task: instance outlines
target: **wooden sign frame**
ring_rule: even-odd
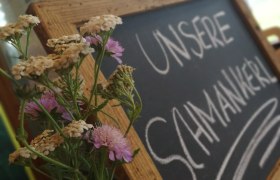
[[[87,21],[90,17],[103,14],[112,14],[120,16],[125,15],[142,12],[177,3],[186,2],[185,0],[115,0],[66,0],[47,0],[34,3],[29,7],[28,13],[34,14],[40,18],[41,23],[35,30],[44,46],[46,43],[47,39],[59,37],[63,35],[68,35],[77,33],[77,26],[83,22]],[[162,179],[158,171],[137,134],[133,128],[129,135],[130,140],[132,143],[133,148],[141,148],[140,152],[132,163],[123,166],[125,177],[125,179]],[[280,61],[277,61],[277,57],[273,49],[266,40],[251,13],[244,0],[233,0],[233,3],[236,7],[242,19],[245,21],[258,46],[275,71],[275,72],[280,79]],[[106,107],[106,111],[119,119],[121,127],[127,127],[128,123],[128,120],[125,113],[122,108],[111,108],[110,105]],[[82,67],[81,71],[84,76],[86,82],[90,82],[93,76],[91,66],[92,68],[94,62],[92,56],[88,56]],[[100,115],[100,119],[104,120],[108,117]],[[101,81],[105,80],[104,76],[102,75],[99,80]],[[89,83],[86,87],[91,87]],[[45,45],[46,50],[49,51],[46,46]]]

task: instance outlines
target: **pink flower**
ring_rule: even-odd
[[[55,98],[55,96],[50,92],[45,92],[39,100],[39,102],[49,113],[56,108],[56,113],[62,114],[61,115],[61,117],[66,120],[71,120],[71,116],[69,114],[63,106],[59,105]],[[30,115],[34,118],[37,118],[42,112],[42,111],[38,105],[34,102],[29,102],[25,107],[25,113],[29,114]]]
[[[114,40],[111,38],[110,37],[106,45],[105,46],[106,52],[110,54],[110,56],[117,60],[117,61],[120,65],[122,62],[123,61],[119,58],[123,55],[124,49],[120,44],[119,42]],[[99,46],[102,42],[102,38],[98,35],[94,35],[96,36],[89,36],[85,37],[86,41],[92,45],[95,46]]]
[[[102,38],[98,35],[94,35],[96,36],[86,36],[85,38],[86,42],[90,43],[90,45],[98,46],[102,41]]]
[[[123,161],[128,162],[132,161],[132,153],[129,145],[127,139],[123,137],[122,133],[117,129],[108,125],[104,125],[96,128],[95,127],[93,131],[88,131],[85,136],[89,143],[93,143],[94,147],[98,149],[102,147],[107,147],[109,150],[109,159],[113,161],[118,160],[125,160]]]
[[[111,56],[116,59],[119,64],[123,63],[121,62],[123,61],[119,58],[123,55],[124,49],[119,43],[119,42],[114,40],[111,38],[110,38],[107,43],[105,47],[107,51],[107,52],[111,53]]]

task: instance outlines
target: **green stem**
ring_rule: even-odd
[[[97,56],[99,57],[101,57],[96,60],[96,65],[97,67],[95,71],[97,71],[94,74],[94,82],[93,86],[91,90],[91,94],[90,96],[89,103],[90,105],[93,98],[93,95],[96,94],[96,90],[98,79],[100,69],[103,57],[104,57],[105,51],[105,47],[102,47],[101,56]],[[97,96],[95,96],[95,105],[97,105]]]
[[[43,159],[44,160],[58,166],[63,168],[72,170],[73,168],[55,160],[50,158],[39,152],[38,152],[31,147],[27,142],[24,135],[24,110],[25,100],[21,100],[21,104],[20,113],[20,130],[19,139],[25,147],[36,155]]]
[[[74,160],[74,164],[73,164],[75,168],[78,168],[79,164],[78,163],[78,157],[76,157],[80,154],[76,151],[78,151],[79,147],[77,144],[77,142],[75,142],[74,141],[73,146],[72,150],[73,148],[72,152],[72,154],[73,152],[72,157],[75,157],[73,158]]]
[[[43,83],[40,82],[40,83],[48,88],[57,96],[60,101],[64,103],[65,106],[66,104],[69,105],[63,96],[62,96],[53,89],[53,85],[47,78],[43,77],[45,82]],[[75,118],[72,113],[68,108],[69,107],[64,106],[64,107],[69,114],[72,118],[72,119],[76,119]]]
[[[134,90],[138,99],[140,104],[140,108],[139,112],[141,112],[143,107],[142,99],[138,91],[135,87],[134,85]]]
[[[19,48],[16,41],[11,41],[9,42],[15,49],[16,47],[16,49],[22,56],[22,53]]]
[[[18,50],[21,54],[22,55],[24,60],[28,60],[27,59],[26,55],[22,49],[20,37],[19,36],[16,40],[16,44],[18,48]]]
[[[25,134],[24,123],[24,111],[26,100],[21,100],[20,103],[19,115],[20,123],[20,127],[19,131],[20,135],[21,136],[25,138]]]
[[[1,68],[0,69],[0,75],[2,75],[11,80],[16,86],[17,87],[19,87],[19,85],[17,81],[9,74]]]
[[[78,76],[80,65],[81,64],[79,64],[75,66],[76,70],[75,79],[75,88],[76,86],[75,91],[75,97],[77,94],[79,89],[78,88],[78,83],[79,85],[78,80],[79,79]],[[80,61],[82,61],[81,59]]]
[[[74,175],[75,173],[75,180],[79,180],[79,177],[77,173],[75,171]]]
[[[94,75],[96,75],[98,66],[97,67],[98,63],[97,63],[101,56],[103,49],[102,47],[100,53],[99,51],[97,57],[96,58],[96,62],[94,68]]]
[[[124,135],[125,138],[128,134],[131,128],[134,123],[135,119],[131,119],[128,127]]]
[[[15,47],[18,52],[19,54],[20,52],[20,54],[24,59],[25,61],[25,56],[23,51],[22,50],[21,46],[20,39],[19,37],[15,37],[14,39],[11,39],[10,44]]]
[[[27,31],[26,41],[25,52],[25,57],[28,58],[28,53],[29,43],[29,39],[32,27],[29,27]]]
[[[105,163],[107,158],[105,157],[107,157],[106,153],[106,149],[101,149],[101,159],[99,173],[99,180],[103,180],[104,178]]]
[[[54,179],[54,178],[50,176],[46,173],[35,166],[34,165],[31,161],[30,163],[30,167],[39,173],[42,174],[50,179]]]
[[[74,82],[75,84],[74,88],[75,86],[74,92],[72,92],[72,88],[70,87],[69,87],[71,91],[71,95],[74,101],[74,106],[77,112],[78,118],[79,120],[81,117],[81,115],[79,107],[77,101],[77,95],[78,87],[77,89],[78,85],[78,67],[76,67],[75,82]]]
[[[74,121],[74,119],[76,119],[73,115],[72,113],[66,105],[66,104],[70,105],[67,103],[65,102],[67,102],[64,97],[60,95],[53,90],[52,90],[56,95],[60,101],[64,103],[64,107],[65,109]]]
[[[75,169],[73,169],[73,168],[62,163],[46,156],[43,154],[39,152],[38,152],[31,147],[27,142],[26,140],[22,139],[21,141],[25,147],[36,155],[40,157],[42,159],[46,161],[62,168],[68,169],[72,171],[75,171]]]
[[[113,166],[112,172],[110,176],[109,180],[113,180],[115,172],[117,165],[116,167],[116,163],[114,163]]]
[[[92,173],[94,175],[95,179],[99,180],[97,179],[99,179],[98,169],[97,171],[96,163],[97,165],[95,157],[96,155],[96,151],[93,151],[92,154],[91,154],[89,159],[93,160],[92,161],[92,165],[90,170],[90,174],[92,177]]]
[[[90,164],[84,157],[80,157],[80,158],[86,165],[90,170],[91,165]]]
[[[110,36],[112,32],[110,31],[105,37],[102,43],[102,47],[101,52],[102,53],[98,54],[95,65],[94,70],[94,83],[92,87],[89,101],[89,105],[90,105],[94,94],[95,94],[95,104],[97,107],[97,98],[96,93],[97,83],[99,75],[99,72],[101,67],[102,61],[104,57],[106,48],[105,47]]]
[[[130,121],[129,125],[125,133],[124,137],[126,137],[135,121],[139,116],[139,115],[142,110],[142,108],[143,106],[141,97],[139,93],[135,87],[136,86],[132,86],[134,87],[134,90],[139,101],[140,106],[139,107],[138,114],[134,115]],[[133,110],[135,113],[135,108]]]
[[[1,68],[0,69],[0,74],[6,77],[11,80],[14,80],[11,75],[10,75],[5,71]]]
[[[56,130],[63,136],[64,136],[59,125],[57,123],[45,108],[37,99],[33,98],[32,99],[39,107],[45,114],[49,119]]]
[[[117,119],[116,119],[109,114],[102,110],[99,111],[108,117],[113,120],[113,122],[117,125],[118,129],[120,127],[118,123]]]
[[[78,80],[77,75],[77,71],[76,74],[75,81],[74,83],[71,75],[71,73],[66,74],[68,75],[63,76],[65,80],[64,82],[65,82],[67,87],[66,87],[68,90],[73,101],[76,114],[78,116],[77,119],[80,119],[81,117],[80,109],[79,109],[77,101],[77,78]],[[64,103],[67,100],[63,100]],[[75,88],[72,87],[74,86]]]

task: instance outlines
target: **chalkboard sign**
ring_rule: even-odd
[[[279,147],[280,132],[279,127],[280,120],[279,109],[280,87],[276,75],[280,78],[280,63],[273,51],[262,35],[248,8],[243,0],[194,0],[190,2],[183,0],[119,0],[115,1],[93,0],[60,0],[56,1],[43,1],[32,4],[29,11],[38,16],[41,22],[36,31],[44,45],[48,38],[77,33],[78,26],[93,16],[104,14],[115,14],[123,17],[124,24],[118,27],[114,33],[114,37],[122,43],[126,50],[123,58],[124,62],[137,68],[135,75],[138,88],[143,97],[144,107],[142,117],[128,135],[134,148],[140,147],[141,150],[132,163],[122,167],[127,179],[200,179],[204,180],[253,179],[265,179],[280,156]],[[105,110],[120,120],[120,128],[127,127],[128,121],[122,108],[106,106]],[[92,57],[88,57],[82,67],[82,73],[86,82],[91,82],[93,61]],[[108,75],[113,67],[111,59],[103,68],[104,73]],[[99,118],[103,120],[108,118],[100,113]],[[113,101],[108,105],[116,105]]]
[[[198,0],[134,15],[130,15],[123,18],[124,24],[115,31],[113,36],[120,41],[125,49],[123,61],[136,68],[135,75],[137,86],[143,98],[144,107],[141,119],[136,123],[135,128],[164,179],[201,179],[205,180],[214,179],[266,179],[276,161],[280,156],[280,109],[279,105],[280,95],[280,87],[278,81],[257,45],[254,39],[244,24],[230,0]],[[109,59],[103,67],[103,73],[109,75],[115,66]]]

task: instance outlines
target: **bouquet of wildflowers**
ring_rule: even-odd
[[[118,24],[122,24],[121,18],[113,15],[105,15],[92,18],[80,28],[80,34],[70,35],[48,40],[47,46],[53,49],[53,53],[46,56],[29,56],[28,50],[29,44],[29,39],[32,28],[40,22],[37,17],[29,15],[21,15],[16,23],[10,24],[0,29],[0,39],[8,42],[18,50],[19,60],[11,69],[11,73],[0,69],[0,74],[6,77],[12,81],[20,103],[19,121],[20,126],[17,134],[17,138],[22,147],[10,154],[9,159],[10,163],[28,166],[52,179],[113,179],[116,167],[124,163],[128,163],[132,161],[138,150],[132,150],[126,137],[131,127],[140,114],[142,107],[141,99],[135,87],[132,75],[134,68],[122,64],[121,56],[124,50],[119,43],[111,38],[113,31]],[[118,120],[103,110],[111,99],[118,100],[116,106],[122,105],[126,111],[130,122],[124,135],[118,128]],[[106,83],[98,84],[98,78],[102,62],[105,56],[114,58],[119,64]],[[86,56],[92,52],[96,63],[93,68],[93,82],[85,82],[79,71]],[[39,132],[30,137],[24,129],[25,121],[37,124]],[[104,123],[97,117],[100,112],[111,119],[114,126]],[[84,94],[85,83],[92,84],[88,94]],[[22,38],[26,38],[24,44]],[[29,143],[27,139],[33,139]]]

